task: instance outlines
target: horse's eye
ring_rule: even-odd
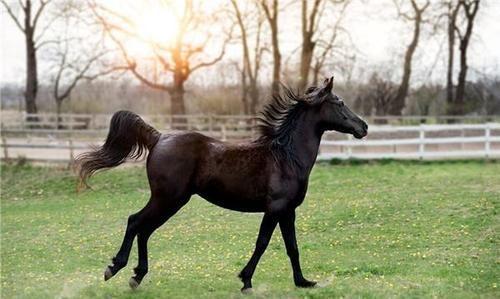
[[[339,104],[342,108],[344,106],[344,102],[341,100],[340,99]]]

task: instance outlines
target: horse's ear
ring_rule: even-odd
[[[324,82],[324,85],[323,90],[326,92],[330,93],[332,91],[333,85],[333,81],[334,77],[333,76],[330,78],[326,78]]]
[[[317,88],[316,86],[312,86],[308,87],[305,93],[305,94],[309,94],[315,91]]]

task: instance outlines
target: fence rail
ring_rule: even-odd
[[[324,152],[320,155],[320,159],[344,158],[375,159],[387,158],[412,159],[437,159],[463,157],[466,158],[500,158],[500,123],[486,123],[488,124],[465,125],[428,125],[397,127],[371,127],[370,133],[391,132],[411,132],[418,133],[417,138],[395,138],[356,140],[351,139],[336,141],[321,141],[322,146],[330,146],[345,147],[348,149],[341,153],[332,153]],[[462,136],[430,137],[427,133],[449,133],[454,131],[460,131]],[[373,151],[369,152],[371,147],[392,147],[392,152],[383,151],[379,152]],[[398,152],[396,146],[415,146],[414,150]],[[445,146],[444,150],[427,150],[426,145]],[[362,147],[369,150],[360,153],[354,153],[352,149],[357,147]],[[467,149],[463,146],[467,144],[475,145],[474,149]],[[475,136],[464,136],[466,132],[475,133]],[[482,135],[477,135],[479,131]]]
[[[93,130],[106,129],[112,114],[69,114],[65,113],[58,115],[54,113],[49,113],[29,114],[22,112],[10,112],[2,111],[1,129],[56,129],[79,130]],[[256,117],[247,115],[228,115],[206,114],[189,114],[185,115],[143,115],[143,118],[161,130],[170,130],[175,129],[209,131],[219,131],[223,128],[230,130],[250,130],[256,125]],[[371,124],[402,126],[403,125],[433,124],[454,123],[477,123],[500,122],[500,116],[453,116],[443,115],[441,116],[369,116],[364,118]]]
[[[328,133],[323,137],[320,148],[319,160],[325,160],[334,158],[347,159],[351,158],[368,159],[392,158],[399,159],[442,159],[462,157],[467,158],[500,158],[500,123],[480,124],[427,125],[409,126],[370,126],[370,133],[367,139],[357,140],[347,135]],[[91,149],[92,144],[100,144],[106,135],[107,130],[56,130],[52,129],[36,130],[22,129],[24,130],[2,130],[2,159],[9,159],[23,157],[28,160],[48,162],[71,162],[78,153]],[[255,137],[255,131],[235,131],[228,129],[222,124],[219,131],[202,131],[202,133],[224,140],[241,140]]]

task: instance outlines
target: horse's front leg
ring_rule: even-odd
[[[316,285],[316,282],[305,279],[302,273],[299,258],[299,254],[296,237],[295,228],[295,211],[291,211],[284,215],[280,218],[279,223],[281,231],[285,244],[287,253],[290,259],[293,271],[293,276],[296,287],[312,287]]]
[[[254,252],[251,258],[247,264],[244,268],[240,273],[239,276],[242,281],[244,285],[241,290],[243,292],[247,292],[252,289],[252,285],[251,280],[256,267],[262,255],[266,249],[268,245],[271,238],[273,232],[277,224],[278,220],[277,216],[266,213],[263,218],[260,228],[259,233]]]

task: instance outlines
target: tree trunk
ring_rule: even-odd
[[[278,30],[278,0],[273,0],[271,5],[269,6],[265,0],[261,0],[261,5],[264,11],[270,27],[271,31],[271,41],[273,57],[273,69],[272,92],[273,95],[278,95],[280,91],[280,83],[281,61],[281,55],[279,47]]]
[[[278,34],[277,20],[276,19],[272,26],[272,38],[273,60],[273,73],[272,90],[272,94],[276,95],[279,94],[280,90],[280,83],[281,61],[281,55],[279,47]]]
[[[249,113],[252,115],[256,115],[257,111],[257,107],[259,100],[259,92],[257,82],[254,80],[253,79],[250,83],[249,93],[250,97]]]
[[[26,74],[25,107],[27,113],[33,114],[37,113],[36,98],[38,89],[37,68],[36,49],[34,40],[33,35],[34,35],[34,31],[30,23],[30,10],[26,13],[25,22],[25,32],[26,54]],[[30,0],[26,3],[29,4]]]
[[[463,115],[465,111],[464,107],[465,103],[464,99],[465,95],[465,87],[467,70],[468,68],[466,56],[467,51],[467,47],[464,47],[461,43],[460,48],[460,69],[458,77],[456,92],[456,96],[452,112],[455,115]]]
[[[464,2],[460,2],[463,6],[467,20],[467,25],[466,32],[460,40],[460,69],[457,82],[457,86],[456,90],[454,107],[453,111],[455,115],[463,115],[465,112],[465,91],[466,77],[468,68],[467,61],[467,52],[476,14],[479,7],[479,0],[473,1],[468,4]]]
[[[181,116],[185,115],[184,94],[185,92],[183,86],[174,87],[170,93],[171,103],[171,116]],[[177,130],[188,130],[187,124],[187,120],[183,116],[179,118],[172,118],[172,129]]]
[[[62,102],[64,100],[60,99],[56,99],[56,128],[58,129],[62,129],[61,120]]]
[[[173,54],[173,58],[175,66],[173,77],[173,83],[172,87],[169,92],[171,99],[171,115],[184,115],[186,111],[185,110],[184,95],[185,93],[184,84],[188,77],[188,73],[186,70],[186,64],[181,57],[180,52],[176,50]],[[178,45],[177,49],[181,48]]]
[[[184,115],[186,111],[185,112],[184,97],[185,91],[182,85],[177,87],[174,87],[174,88],[170,94],[171,98],[171,114],[174,115]]]
[[[249,113],[248,94],[248,90],[246,82],[247,81],[246,76],[246,72],[245,67],[241,72],[241,98],[245,115],[248,115]]]
[[[448,17],[448,55],[447,78],[446,97],[448,108],[448,112],[452,114],[454,102],[453,77],[454,56],[455,50],[454,52],[455,42],[455,32],[456,18],[458,11],[459,5],[457,4],[455,8],[451,8],[452,3],[450,2],[449,12]]]
[[[307,87],[310,69],[312,59],[315,45],[311,40],[308,33],[304,38],[302,45],[300,65],[300,72],[299,91],[304,92]]]
[[[318,86],[319,79],[319,75],[321,67],[320,63],[318,62],[316,62],[313,68],[313,78],[312,85],[314,86]]]
[[[403,110],[405,106],[405,102],[408,92],[411,73],[412,63],[412,58],[418,44],[419,37],[420,33],[421,17],[421,13],[416,11],[415,21],[415,25],[412,40],[407,49],[405,56],[403,71],[403,75],[401,83],[393,100],[389,111],[391,115],[401,115]]]

